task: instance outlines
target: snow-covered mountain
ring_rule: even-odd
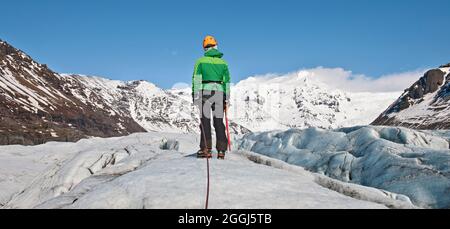
[[[405,90],[403,94],[383,113],[372,123],[375,125],[387,125],[402,126],[419,129],[450,129],[450,64],[441,66],[440,68],[430,70],[421,78],[409,88]]]
[[[192,132],[197,131],[198,122],[191,104],[168,91],[162,89],[153,84],[146,81],[133,81],[127,82],[104,79],[106,78],[63,74],[62,76],[66,82],[65,86],[72,94],[83,102],[105,110],[112,115],[119,115],[123,117],[131,118],[135,121],[147,131],[184,132]]]
[[[46,65],[39,64],[23,52],[0,40],[0,144],[39,144],[50,140],[65,141],[74,141],[87,136],[98,136],[105,137],[127,135],[131,133],[145,131],[142,127],[137,124],[133,119],[108,112],[108,107],[100,108],[88,103],[84,103],[68,89],[76,87],[76,85],[69,87],[67,79],[49,69]]]
[[[325,81],[317,76],[315,71],[304,70],[294,73],[280,76],[252,77],[242,81],[232,88],[232,117],[234,121],[254,131],[265,131],[279,129],[319,127],[327,129],[358,125],[367,125],[379,115],[380,108],[390,104],[401,92],[384,93],[364,92],[348,92],[331,86]]]

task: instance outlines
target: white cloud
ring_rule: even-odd
[[[188,84],[183,82],[177,82],[179,83],[175,83],[172,87],[171,89],[175,90],[179,90],[189,88],[192,86]]]
[[[359,92],[393,92],[402,91],[409,87],[421,77],[426,72],[423,69],[393,74],[385,75],[377,78],[354,74],[350,71],[340,68],[331,68],[317,67],[319,68],[301,70],[299,74],[303,72],[318,79],[329,86],[348,91]]]

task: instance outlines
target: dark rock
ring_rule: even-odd
[[[433,93],[438,90],[440,86],[442,86],[445,80],[445,73],[442,71],[438,69],[433,69],[435,70],[431,70],[426,73],[425,76],[424,94]]]

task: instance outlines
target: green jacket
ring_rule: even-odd
[[[195,94],[203,90],[218,91],[222,91],[229,99],[230,91],[230,81],[231,79],[227,63],[222,59],[223,55],[221,52],[216,49],[211,49],[205,53],[204,57],[197,60],[194,71],[192,81],[192,93]],[[221,84],[213,83],[208,83],[208,81],[221,82]]]

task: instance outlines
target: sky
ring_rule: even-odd
[[[376,0],[295,0],[291,1],[273,0],[245,1],[149,0],[1,0],[2,22],[0,28],[0,38],[29,54],[39,62],[46,64],[56,72],[86,74],[121,80],[148,80],[164,88],[170,88],[178,82],[190,83],[195,61],[204,54],[201,46],[204,36],[209,34],[215,36],[219,42],[219,47],[230,66],[233,82],[237,82],[250,76],[271,73],[287,73],[302,69],[313,69],[320,66],[328,68],[341,68],[355,75],[362,75],[375,81],[386,76],[399,75],[441,65],[450,62],[450,0]]]

